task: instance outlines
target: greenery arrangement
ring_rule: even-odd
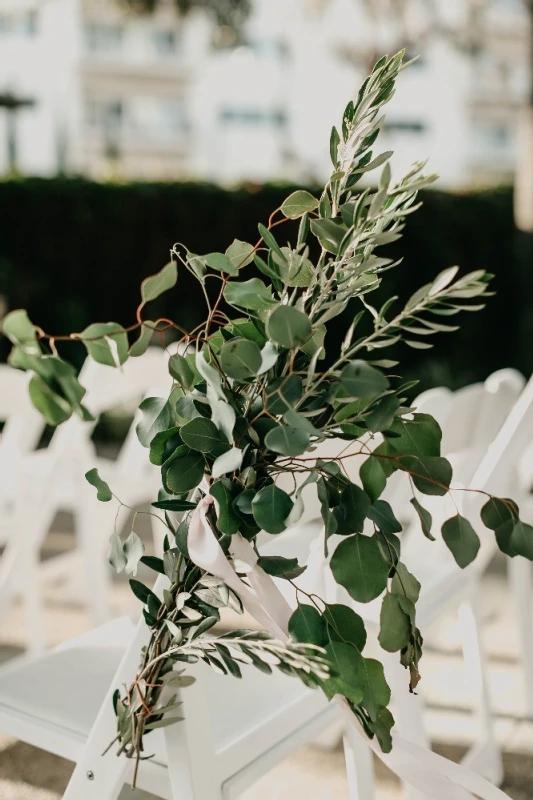
[[[367,636],[362,618],[350,606],[326,603],[298,588],[299,603],[289,622],[290,641],[283,643],[265,634],[240,629],[221,636],[206,633],[219,621],[221,607],[242,611],[241,598],[219,578],[200,569],[188,555],[189,520],[208,491],[214,500],[205,517],[228,559],[244,582],[247,574],[229,552],[234,537],[244,537],[259,553],[258,566],[267,574],[296,584],[306,567],[293,558],[260,555],[256,537],[262,531],[278,535],[297,522],[303,511],[302,488],[312,483],[319,497],[324,527],[324,546],[333,578],[359,604],[382,596],[380,646],[399,655],[413,692],[419,680],[422,637],[415,621],[420,584],[401,561],[401,527],[390,504],[381,497],[392,474],[402,472],[413,488],[413,503],[424,536],[433,539],[431,515],[420,502],[420,495],[443,496],[451,492],[452,468],[440,454],[441,432],[436,420],[405,405],[409,386],[396,373],[397,362],[381,358],[381,351],[394,343],[428,349],[432,334],[458,329],[449,320],[460,312],[482,309],[490,278],[480,270],[461,277],[456,267],[445,270],[393,313],[396,296],[377,309],[368,300],[388,270],[401,266],[378,254],[378,248],[401,237],[405,218],[417,209],[417,192],[435,180],[418,162],[399,182],[391,180],[390,152],[372,155],[382,122],[381,109],[392,97],[405,54],[381,58],[344,114],[340,130],[332,129],[331,141],[332,174],[319,199],[306,191],[294,191],[260,228],[256,245],[235,240],[224,253],[194,254],[181,244],[173,245],[171,263],[143,282],[136,322],[127,329],[115,323],[98,323],[67,337],[52,337],[31,323],[22,309],[8,314],[3,330],[13,344],[11,364],[31,371],[30,395],[49,423],[57,425],[75,413],[88,418],[75,370],[56,353],[57,339],[80,340],[94,360],[115,368],[146,351],[155,332],[178,330],[181,349],[168,360],[174,386],[169,397],[144,399],[137,434],[152,463],[161,467],[162,489],[154,507],[162,512],[168,531],[162,557],[148,557],[134,532],[123,542],[115,532],[111,537],[110,560],[118,570],[134,571],[139,560],[169,579],[162,600],[136,578],[130,581],[152,635],[135,681],[125,692],[115,694],[119,752],[140,759],[147,732],[180,719],[178,694],[168,697],[167,687],[184,687],[193,680],[183,666],[201,659],[217,671],[239,677],[243,663],[269,673],[273,667],[322,689],[328,697],[344,696],[370,738],[376,736],[384,752],[391,748],[390,691],[380,662],[363,655]],[[178,281],[178,268],[194,274],[207,305],[206,321],[189,333],[171,319],[146,320],[145,307]],[[504,553],[533,558],[533,529],[520,521],[517,507],[511,500],[489,497],[480,514]],[[470,522],[458,513],[442,525],[442,537],[461,568],[476,558],[481,542]],[[328,323],[351,307],[353,317],[338,352],[328,352]],[[300,219],[297,245],[285,246],[276,230],[285,220]],[[113,493],[94,469],[86,475],[102,502],[112,501]],[[338,457],[321,459],[316,448],[330,438],[339,442]],[[359,188],[361,177],[382,166],[377,188]],[[253,262],[265,278],[245,278],[246,267]],[[319,259],[311,261],[309,245],[315,238],[321,247]],[[372,319],[372,332],[358,335],[362,318]],[[213,281],[219,284],[214,301],[206,287]]]

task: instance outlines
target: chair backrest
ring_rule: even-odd
[[[517,491],[529,489],[524,483],[520,472],[525,454],[530,451],[533,440],[533,376],[528,382],[475,473],[471,482],[471,488],[502,497],[516,497]],[[485,567],[497,547],[491,532],[486,531],[487,535],[482,537],[483,546],[478,568]],[[474,515],[486,500],[486,495],[469,494],[464,503],[465,513]]]
[[[459,452],[470,444],[472,431],[475,427],[477,416],[485,394],[485,389],[483,383],[476,383],[462,388],[453,393],[451,402],[444,417],[439,421],[442,429],[442,453],[448,453]]]
[[[142,358],[131,358],[119,369],[100,364],[87,357],[80,373],[80,382],[87,392],[83,402],[95,418],[105,411],[121,406],[127,411],[134,411],[150,387],[154,385],[165,387],[170,391],[171,379],[168,370],[168,356],[162,348],[150,347]],[[88,443],[96,422],[86,423],[74,415],[55,432],[50,445],[57,457],[64,458],[67,452],[74,452]]]
[[[29,375],[6,364],[0,364],[0,420],[4,425],[0,438],[0,449],[9,450],[10,454],[27,452],[36,446],[44,428],[44,422],[42,417],[31,404],[28,391]]]
[[[470,444],[475,445],[487,446],[492,442],[505,421],[511,410],[525,386],[525,378],[518,371],[511,369],[505,369],[494,373],[485,381],[483,401],[479,409],[471,435]]]
[[[439,422],[444,419],[447,413],[453,397],[452,391],[446,387],[436,387],[421,393],[412,404],[417,413],[422,413],[431,415]]]

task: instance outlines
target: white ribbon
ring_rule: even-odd
[[[232,537],[231,554],[249,565],[251,570],[248,575],[252,590],[240,579],[221,548],[207,520],[207,510],[216,500],[207,492],[191,515],[188,536],[188,549],[190,558],[197,566],[222,580],[239,595],[245,609],[263,627],[282,641],[288,638],[288,622],[293,611],[270,576],[257,565],[257,555],[249,543],[239,533]],[[511,800],[506,794],[476,773],[408,740],[392,731],[393,747],[390,753],[384,754],[375,740],[369,740],[344,698],[337,697],[345,721],[361,735],[374,752],[401,780],[436,800],[471,800],[473,793],[483,800]],[[208,482],[205,478],[201,489],[208,492]]]

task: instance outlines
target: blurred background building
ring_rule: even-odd
[[[396,151],[395,167],[401,169],[424,153],[441,176],[441,186],[456,188],[510,181],[516,165],[518,114],[529,92],[529,16],[522,0],[252,0],[251,12],[238,36],[223,28],[218,30],[200,9],[181,18],[172,1],[160,0],[154,13],[139,16],[113,0],[0,0],[0,172],[51,176],[59,173],[127,179],[211,179],[225,184],[276,179],[322,181],[329,169],[327,142],[330,128],[377,55],[405,46],[421,58],[406,74],[390,107],[381,146]]]

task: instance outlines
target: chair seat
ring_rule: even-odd
[[[132,623],[127,619],[120,619],[104,625],[41,656],[18,659],[0,670],[0,729],[39,746],[46,746],[58,755],[72,759],[88,735],[123,654],[132,636]],[[289,735],[327,709],[328,704],[322,693],[309,690],[297,679],[288,677],[276,671],[268,677],[253,667],[242,666],[243,680],[216,674],[206,665],[201,663],[192,667],[207,695],[215,749],[220,756],[237,740],[254,737],[254,733],[270,722],[280,724],[270,738],[280,741],[280,728]],[[167,763],[160,730],[150,735],[150,743],[156,753],[156,763]],[[46,737],[46,731],[51,728],[58,734],[55,747]],[[24,736],[25,729],[40,729],[43,734]],[[76,746],[61,744],[73,740]],[[263,737],[262,742],[268,742],[269,736]],[[23,718],[23,727],[16,721]]]

